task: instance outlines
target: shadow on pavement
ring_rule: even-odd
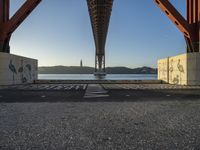
[[[130,102],[159,101],[196,101],[200,100],[200,91],[198,90],[112,90],[108,92],[108,97],[95,98],[97,97],[89,98],[84,98],[85,91],[74,92],[76,91],[22,91],[0,91],[0,103],[32,103],[47,102],[51,103],[62,102]]]

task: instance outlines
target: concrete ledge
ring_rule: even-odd
[[[35,83],[38,84],[159,84],[164,83],[160,80],[36,80]]]
[[[1,53],[0,51],[0,85],[11,85],[22,84],[33,83],[36,79],[37,81],[38,67],[38,61],[34,59],[29,58],[15,55],[6,53]]]

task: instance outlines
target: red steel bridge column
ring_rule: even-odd
[[[1,26],[9,21],[9,9],[10,5],[9,4],[9,0],[0,0],[0,26]],[[7,38],[1,39],[0,40],[0,51],[7,52],[9,53],[10,49],[9,44],[10,36],[5,37]],[[3,36],[3,32],[0,27],[0,37]]]
[[[183,34],[186,40],[187,46],[187,51],[188,53],[195,52],[200,52],[200,43],[199,45],[200,39],[200,0],[186,0],[187,2],[187,19],[184,18],[178,11],[169,1],[170,0],[154,0],[156,3],[161,9],[169,18],[178,28]]]
[[[195,52],[200,52],[200,43],[199,45],[200,39],[200,0],[187,0],[187,19],[191,29],[191,44],[193,45],[194,51]]]
[[[12,34],[19,26],[27,17],[36,7],[42,0],[26,0],[26,1],[16,13],[10,18],[9,13],[10,5],[9,7],[10,0],[0,0],[0,52],[2,52],[9,53],[10,51],[9,42]]]
[[[90,16],[93,33],[95,44],[96,49],[95,62],[95,72],[105,72],[105,48],[106,40],[109,24],[112,8],[113,4],[113,0],[87,0],[89,14]]]

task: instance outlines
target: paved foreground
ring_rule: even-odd
[[[95,91],[95,85],[91,85],[87,93],[97,94],[98,98],[85,96],[85,90],[71,90],[67,91],[62,89],[60,90],[30,90],[8,89],[0,90],[0,149],[54,149],[85,150],[95,149],[104,150],[117,149],[121,150],[136,149],[170,149],[200,149],[200,90],[188,89],[167,89],[161,90],[157,89],[121,90],[113,90],[109,89],[103,91],[98,85],[97,87],[102,92]],[[105,97],[98,97],[98,94],[105,95]]]

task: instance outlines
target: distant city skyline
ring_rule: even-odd
[[[94,67],[95,46],[87,7],[86,0],[60,0],[59,2],[54,0],[43,0],[41,3],[17,30],[16,30],[11,39],[11,53],[39,59],[39,66],[54,66],[58,65],[69,66],[80,66],[80,57],[84,62],[84,66],[89,66]],[[156,5],[153,0],[140,0],[136,1],[130,0],[114,0],[113,10],[110,23],[106,46],[106,66],[123,66],[132,68],[146,66],[157,68],[157,60],[164,57],[171,56],[186,52],[186,45],[182,34],[176,27]],[[186,6],[185,1],[169,0],[185,17],[185,12]],[[20,5],[25,1],[23,0],[18,0],[16,1],[11,1],[11,14],[13,14]]]

